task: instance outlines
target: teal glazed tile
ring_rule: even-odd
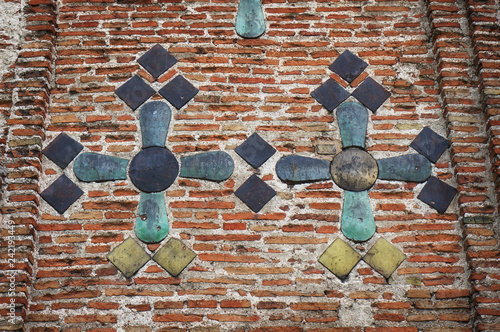
[[[235,149],[236,153],[241,157],[254,168],[258,168],[270,158],[276,151],[273,147],[264,140],[256,133],[254,133],[243,143]]]
[[[154,46],[142,56],[137,60],[156,80],[165,72],[170,68],[177,63],[177,59],[173,56],[159,44],[157,44]]]
[[[369,109],[375,113],[380,106],[390,97],[390,92],[388,91],[381,85],[374,80],[368,76],[356,89],[352,94],[353,98],[354,97]]]
[[[448,207],[453,200],[457,192],[457,189],[449,185],[437,178],[433,176],[431,176],[420,193],[417,198],[430,206],[434,208],[440,213],[445,213]]]
[[[128,106],[135,110],[142,104],[157,92],[143,81],[139,76],[136,75],[130,79],[117,89],[116,88],[115,94],[119,96]]]
[[[173,105],[178,109],[182,108],[188,102],[200,91],[190,83],[182,76],[177,76],[160,90],[159,89],[159,93]]]
[[[362,105],[356,102],[347,102],[338,107],[336,114],[341,136],[343,147],[345,148],[353,146],[363,148],[365,147],[365,142],[368,120],[368,110]]]
[[[262,7],[261,0],[240,0],[235,24],[236,31],[238,35],[244,38],[256,38],[262,35],[265,31],[266,26],[265,21],[264,15]]]
[[[80,181],[89,182],[96,182],[120,180],[127,180],[127,172],[128,160],[112,156],[109,156],[96,153],[91,153],[87,152],[80,155],[76,160],[73,167],[74,172],[76,176]]]
[[[420,154],[410,154],[401,156],[377,160],[379,171],[378,178],[386,180],[396,180],[418,182],[424,182],[431,176],[431,164],[429,160]]]
[[[437,134],[433,130],[428,127],[424,127],[422,131],[421,131],[410,145],[415,150],[423,155],[431,161],[431,162],[436,163],[439,158],[444,152],[448,147],[449,143],[447,139]]]
[[[82,145],[64,133],[60,133],[45,149],[41,150],[43,154],[51,160],[57,165],[63,169],[80,153],[84,146]]]
[[[276,194],[275,190],[270,187],[262,180],[258,176],[254,174],[244,183],[236,190],[235,195],[247,205],[250,209],[256,213],[260,211]]]
[[[324,106],[327,110],[331,112],[346,99],[349,97],[349,93],[339,84],[331,78],[324,83],[311,93],[311,96]]]
[[[184,157],[181,158],[181,168],[180,177],[193,178],[219,182],[227,179],[232,175],[234,168],[234,162],[230,155],[222,151],[212,151]]]
[[[299,156],[292,155],[283,157],[276,163],[276,172],[279,179],[288,184],[306,183],[310,182],[330,180],[330,161]]]
[[[341,224],[341,231],[346,237],[356,242],[362,242],[366,241],[372,237],[376,230],[375,223],[367,191],[354,192],[346,190],[344,199]]]
[[[171,118],[171,111],[169,107],[165,102],[159,101],[151,101],[142,106],[139,111],[139,116],[142,134],[142,148],[146,148],[154,146],[164,148]]]
[[[169,225],[167,215],[165,198],[164,197],[164,192],[159,193],[141,193],[137,216],[135,226],[135,233],[140,240],[146,243],[159,243],[169,234]]]
[[[59,213],[63,214],[84,192],[65,175],[63,174],[46,189],[41,193],[41,197]]]
[[[364,70],[368,65],[368,64],[352,53],[350,51],[346,50],[330,65],[329,69],[336,73],[345,80],[350,83],[356,79]]]

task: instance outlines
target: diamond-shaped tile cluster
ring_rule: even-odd
[[[152,87],[136,74],[135,76],[116,89],[115,93],[130,107],[135,110],[157,92]],[[138,59],[139,64],[145,68],[156,80],[179,61],[160,45],[157,44]],[[172,80],[163,87],[158,92],[173,105],[178,109],[182,108],[188,102],[200,91],[183,77],[179,75]]]
[[[61,214],[65,212],[83,193],[79,187],[70,180],[67,176],[63,174],[46,189],[41,193],[41,197],[58,212]],[[65,169],[68,165],[81,151],[83,149],[83,145],[82,145],[67,135],[68,134],[61,133],[45,148],[41,152],[57,165],[63,169]]]
[[[168,241],[166,245],[156,252],[152,258],[133,238],[128,238],[107,255],[108,260],[127,278],[131,277],[135,274],[151,259],[152,259],[165,269],[172,276],[177,277],[191,262],[197,255],[183,244],[180,240],[172,238]]]
[[[431,176],[417,197],[419,199],[430,206],[435,209],[440,213],[445,213],[457,193],[457,189],[447,184],[443,181],[433,176]],[[425,127],[410,144],[411,147],[431,161],[432,163],[436,163],[440,157],[448,147],[449,143],[447,139],[441,136],[428,127]]]
[[[275,190],[268,185],[255,174],[248,179],[235,191],[235,195],[240,199],[253,211],[257,213],[261,210],[264,205],[276,195]],[[254,168],[258,168],[268,160],[276,151],[273,147],[264,140],[256,133],[254,133],[243,143],[235,149],[236,153]]]
[[[381,237],[363,257],[342,240],[337,239],[323,252],[318,261],[340,279],[345,280],[350,272],[361,259],[378,272],[388,279],[405,259],[406,257],[402,252],[386,240]]]
[[[354,91],[352,94],[349,94],[342,86],[332,79],[329,79],[310,94],[329,111],[331,112],[351,95],[372,111],[376,112],[379,107],[389,98],[390,93],[378,83],[374,80],[370,78],[366,78]],[[328,68],[333,71],[348,83],[352,83],[364,70],[369,65],[346,49]]]

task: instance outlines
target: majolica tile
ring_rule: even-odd
[[[83,145],[82,145],[64,133],[61,133],[41,152],[56,164],[63,169],[78,155],[83,148]]]
[[[389,278],[402,262],[405,260],[406,256],[398,249],[386,240],[381,237],[366,254],[363,258],[365,262],[386,278]]]
[[[382,86],[374,80],[372,78],[368,77],[356,89],[352,94],[355,98],[368,108],[373,112],[376,112],[379,107],[390,97],[390,93]]]
[[[259,167],[271,157],[276,151],[273,147],[264,140],[256,133],[254,133],[243,143],[235,149],[236,153],[241,157],[248,163],[255,168]]]
[[[136,241],[131,238],[129,238],[123,242],[115,248],[112,252],[107,255],[108,260],[115,265],[117,269],[121,271],[126,278],[130,278],[151,259],[149,255]]]
[[[238,35],[244,38],[256,38],[262,35],[265,31],[266,26],[262,7],[261,0],[240,0],[235,24],[236,31]]]
[[[379,174],[377,178],[387,180],[396,180],[418,182],[424,182],[431,176],[431,164],[427,158],[419,154],[408,154],[410,155],[397,156],[395,157],[377,160],[377,162],[379,169]]]
[[[343,206],[341,225],[341,231],[346,237],[356,242],[361,242],[366,241],[372,237],[376,230],[375,222],[369,198],[367,191],[354,192],[350,191],[345,191]]]
[[[417,198],[430,206],[434,208],[440,213],[445,213],[448,207],[453,200],[458,190],[437,178],[433,176],[431,176],[420,193]]]
[[[441,136],[436,133],[431,129],[429,127],[425,127],[417,136],[414,140],[409,146],[426,157],[432,162],[435,163],[446,149],[447,149],[449,144],[447,139]]]
[[[74,173],[79,180],[86,182],[96,182],[120,180],[127,180],[127,173],[128,160],[116,157],[89,152],[80,155],[76,160],[73,166]]]
[[[130,107],[134,110],[136,109],[147,100],[157,92],[142,80],[139,76],[136,75],[130,79],[117,89],[115,91],[116,94]]]
[[[254,174],[246,181],[236,190],[235,195],[240,199],[253,211],[257,213],[273,198],[276,194],[275,190],[268,185],[256,175]]]
[[[330,180],[330,161],[326,160],[291,155],[283,157],[276,163],[276,173],[280,180],[286,183],[290,184],[305,183],[310,182]]]
[[[153,261],[154,260],[161,266],[170,274],[176,278],[191,262],[196,256],[196,254],[179,240],[174,238],[171,238],[164,247],[157,251],[153,257]]]
[[[159,77],[170,68],[177,63],[177,59],[174,57],[160,45],[158,43],[154,46],[142,56],[137,60],[156,80]]]
[[[171,111],[167,103],[160,101],[151,101],[142,106],[139,111],[139,115],[142,137],[142,148],[152,147],[153,146],[164,148],[171,118]]]
[[[46,189],[41,193],[41,197],[58,212],[62,215],[83,193],[83,191],[67,177],[67,176],[63,174]]]
[[[324,83],[311,93],[311,96],[324,106],[327,110],[331,112],[346,99],[349,97],[349,93],[339,84],[331,78]]]
[[[129,171],[129,175],[132,182],[137,188],[145,192],[160,192],[170,187],[177,177],[179,170],[179,165],[175,157],[170,151],[165,148],[155,147],[150,147],[139,152],[131,161]]]
[[[180,177],[193,178],[219,182],[227,179],[232,175],[234,168],[234,162],[230,155],[222,151],[212,151],[184,157],[181,157],[181,168]]]
[[[351,51],[345,50],[332,64],[329,68],[345,80],[350,83],[356,79],[364,70],[368,65],[368,64],[355,55],[350,52]]]
[[[135,226],[135,233],[140,240],[146,243],[159,243],[169,234],[169,225],[167,215],[165,197],[163,192],[158,193],[140,193],[140,199]]]
[[[337,238],[323,253],[320,257],[318,261],[326,268],[336,275],[340,280],[345,280],[350,272],[356,265],[361,259],[361,255],[359,254],[343,241]]]
[[[200,91],[196,88],[182,76],[177,76],[160,90],[159,89],[159,93],[173,105],[178,109],[182,108],[190,100]]]
[[[344,148],[350,147],[352,146],[364,148],[368,121],[368,110],[362,105],[356,102],[347,102],[339,106],[336,113],[342,140],[342,144]]]

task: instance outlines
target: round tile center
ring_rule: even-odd
[[[358,148],[348,148],[335,156],[331,164],[330,171],[332,177],[335,183],[340,187],[346,190],[353,191],[361,191],[369,189],[375,182],[378,176],[378,166],[376,161],[370,154],[363,150]]]
[[[145,192],[159,192],[165,190],[173,183],[177,176],[179,171],[179,166],[178,162],[172,153],[165,148],[157,147],[150,147],[139,152],[132,160],[130,164],[129,173],[130,179],[137,188]]]

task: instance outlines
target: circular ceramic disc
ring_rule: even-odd
[[[134,157],[130,164],[129,175],[134,185],[139,189],[145,192],[158,192],[167,189],[173,183],[177,176],[179,171],[179,166],[178,162],[172,153],[165,148],[157,147],[152,147],[143,150]]]
[[[330,169],[330,172],[335,183],[340,187],[346,190],[353,191],[361,191],[369,189],[376,181],[378,174],[378,166],[376,160],[364,150],[357,148],[349,148],[336,155],[332,162]]]

